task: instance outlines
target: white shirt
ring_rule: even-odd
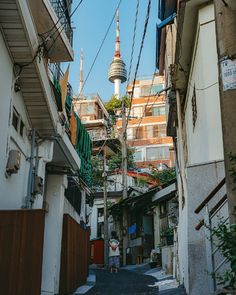
[[[119,246],[119,241],[115,239],[110,239],[109,244],[109,257],[114,256],[118,256],[120,255]]]

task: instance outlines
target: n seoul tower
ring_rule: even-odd
[[[114,96],[115,94],[119,100],[120,98],[120,87],[121,83],[124,83],[127,79],[127,73],[125,68],[125,64],[122,59],[121,57],[120,48],[120,38],[119,19],[119,13],[117,9],[116,18],[116,35],[115,50],[115,54],[112,62],[110,65],[108,76],[110,82],[114,83]]]

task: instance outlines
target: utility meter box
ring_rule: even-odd
[[[20,165],[21,153],[17,150],[10,150],[8,157],[8,160],[6,168],[6,173],[9,175],[16,173],[17,173],[20,167]]]
[[[34,186],[34,193],[37,193],[42,194],[43,192],[43,178],[38,176],[36,176]]]

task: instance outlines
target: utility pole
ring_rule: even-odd
[[[104,165],[103,169],[104,187],[104,267],[106,268],[108,265],[108,228],[107,211],[107,175],[106,168],[107,164],[106,157],[106,146],[104,146],[103,151],[103,155],[104,159],[103,164]]]
[[[214,0],[215,15],[216,23],[216,34],[218,55],[219,75],[219,84],[220,96],[221,112],[222,124],[223,142],[226,178],[226,188],[231,221],[233,221],[233,211],[236,204],[236,194],[235,185],[230,174],[232,167],[229,158],[229,153],[236,154],[236,121],[235,117],[236,103],[236,28],[236,0]]]
[[[124,98],[122,100],[122,160],[123,176],[122,180],[123,190],[123,200],[127,198],[127,149],[127,137],[126,126],[128,118],[126,118],[126,108]],[[128,223],[127,219],[128,217],[127,210],[125,207],[123,210],[123,221],[122,219],[123,227],[123,232],[122,230],[123,236],[123,265],[126,265],[126,249],[128,245],[128,232],[127,234]]]

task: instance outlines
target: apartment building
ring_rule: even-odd
[[[67,73],[62,73],[59,69],[58,64],[65,61],[69,62],[73,60],[72,37],[72,30],[70,17],[71,1],[51,0],[38,1],[16,0],[3,0],[0,4],[0,65],[0,98],[1,102],[0,115],[0,215],[1,225],[0,234],[1,238],[0,255],[3,259],[0,268],[0,289],[3,294],[67,294],[72,292],[87,279],[88,269],[87,253],[89,237],[89,231],[86,227],[87,211],[87,200],[90,194],[89,185],[91,170],[90,160],[91,148],[91,141],[79,118],[71,109],[72,93],[67,80]],[[51,62],[57,63],[57,67],[47,65]],[[77,273],[71,273],[70,269],[78,269]],[[74,233],[73,237],[69,236],[71,229]]]
[[[163,76],[156,75],[154,79],[150,78],[145,78],[137,80],[135,84],[133,98],[130,115],[128,122],[127,133],[127,141],[129,146],[134,148],[135,152],[134,156],[137,167],[147,169],[150,165],[157,169],[160,165],[164,164],[169,167],[174,167],[174,155],[172,138],[166,136],[166,103],[165,92],[159,93],[165,88],[165,81]],[[131,96],[133,84],[132,83],[127,87],[127,91]],[[121,121],[117,121],[118,128],[121,128]]]

